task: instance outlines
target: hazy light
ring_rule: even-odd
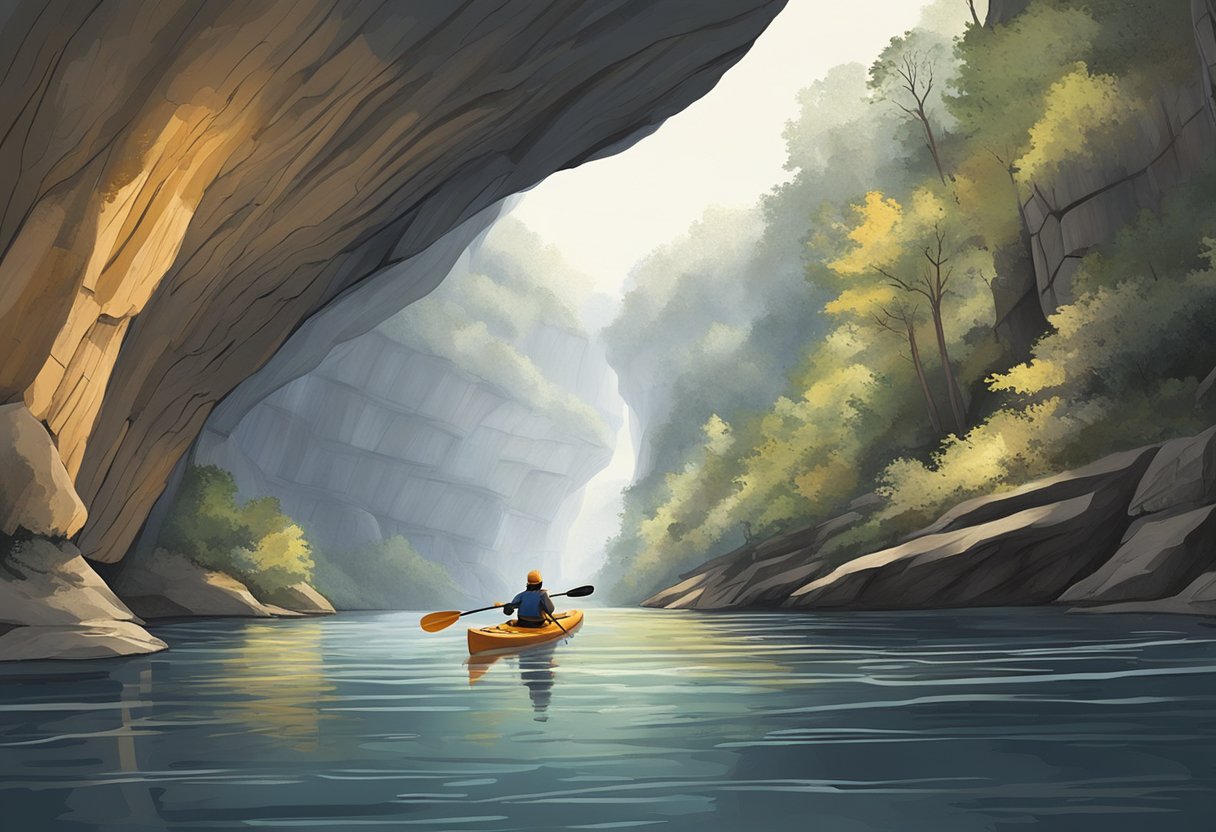
[[[805,0],[792,0],[750,51],[708,95],[668,121],[657,132],[621,154],[549,177],[521,199],[512,214],[559,248],[573,265],[591,276],[599,290],[617,297],[631,267],[657,246],[682,234],[709,204],[746,207],[774,185],[786,179],[783,126],[798,114],[796,94],[838,64],[858,61],[868,65],[892,37],[917,24],[923,3],[906,0],[855,0],[847,4]],[[959,16],[968,15],[964,1],[958,0]]]

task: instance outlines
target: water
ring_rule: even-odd
[[[466,665],[462,628],[425,636],[416,626],[417,614],[370,614],[298,621],[204,621],[154,628],[173,648],[160,655],[107,662],[0,664],[0,827],[13,830],[280,829],[533,830],[537,829],[804,830],[827,832],[994,830],[1209,830],[1216,810],[1216,622],[1174,617],[1068,616],[1052,609],[844,615],[698,614],[593,609],[571,642],[486,665]]]

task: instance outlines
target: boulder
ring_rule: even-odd
[[[1193,506],[1212,501],[1216,496],[1216,426],[1196,436],[1176,439],[1165,443],[1148,466],[1131,501],[1128,511],[1133,516],[1183,506]]]
[[[244,584],[227,574],[200,566],[183,555],[159,549],[148,555],[138,555],[127,559],[112,581],[114,589],[132,609],[148,619],[204,616],[231,617],[272,617],[273,611],[256,599]]]
[[[913,538],[975,526],[1010,516],[1028,509],[1070,500],[1076,497],[1102,489],[1131,490],[1135,488],[1160,446],[1153,445],[1107,456],[1079,469],[1065,472],[1053,477],[1033,482],[1007,492],[975,498],[961,503],[945,513],[934,523],[912,536]]]
[[[1129,528],[1117,552],[1096,571],[1066,590],[1058,600],[1065,603],[1113,602],[1157,599],[1176,595],[1216,561],[1216,506],[1209,506],[1169,516],[1150,516],[1137,521]]]
[[[331,603],[313,587],[304,581],[292,585],[280,588],[264,596],[264,601],[291,611],[311,615],[333,614],[335,610]]]
[[[146,654],[164,650],[167,645],[161,640],[153,636],[136,623],[127,621],[82,622],[76,626],[30,626],[16,627],[0,635],[0,661],[52,659],[94,659]]]
[[[79,554],[71,543],[58,543],[41,538],[11,541],[0,562],[0,661],[32,659],[84,659],[149,653],[164,649],[165,643],[146,632],[137,618],[115,595]]]
[[[974,526],[920,537],[890,549],[856,559],[794,591],[783,606],[797,608],[897,609],[1041,604],[1053,601],[1060,593],[1105,560],[1118,543],[1126,524],[1126,489],[1109,487],[1060,502],[1036,506]]]
[[[87,517],[86,509],[76,492],[51,436],[25,406],[20,403],[0,405],[0,532],[11,537],[21,530],[30,534],[53,538],[67,538],[79,531]]]
[[[71,543],[56,543],[40,537],[13,542],[7,554],[0,558],[0,623],[30,626],[73,626],[85,621],[119,621],[140,622],[89,565]]]

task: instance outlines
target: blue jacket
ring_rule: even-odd
[[[546,620],[545,612],[553,613],[555,609],[554,603],[549,597],[546,590],[527,590],[516,595],[511,603],[515,606],[519,617],[532,620]]]

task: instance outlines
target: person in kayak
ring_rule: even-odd
[[[544,627],[548,622],[548,618],[556,609],[547,591],[542,588],[542,575],[537,569],[528,572],[526,589],[515,596],[511,602],[503,607],[507,615],[517,613],[515,625],[523,627]]]

